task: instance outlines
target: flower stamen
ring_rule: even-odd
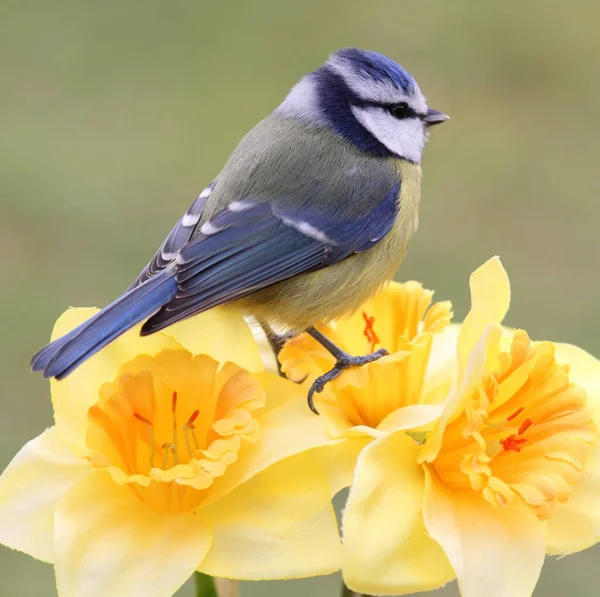
[[[190,429],[186,426],[185,425],[183,429],[184,433],[184,439],[187,451],[190,457],[193,457],[193,453],[190,442],[188,433],[189,435]]]
[[[166,470],[167,466],[169,452],[175,454],[175,450],[174,445],[170,442],[169,442],[161,444],[161,449],[164,450],[164,455],[161,469]]]
[[[533,421],[528,418],[521,425],[515,434],[513,433],[503,440],[499,440],[505,452],[507,451],[513,450],[517,452],[521,452],[521,446],[528,441],[526,438],[522,438],[523,433],[533,425]],[[509,421],[526,409],[522,407],[515,413],[506,419]]]
[[[363,333],[367,340],[370,344],[370,348],[371,352],[375,352],[375,348],[380,342],[380,340],[376,333],[374,329],[375,317],[373,316],[368,316],[366,312],[362,311],[362,315],[365,322],[365,328]]]
[[[196,450],[200,449],[199,443],[196,434],[196,430],[194,422],[199,415],[199,411],[197,408],[190,416],[186,424],[183,428],[186,445],[190,457],[192,457],[194,453],[191,448],[188,434],[191,434],[192,439]]]
[[[526,407],[522,406],[509,416],[506,420],[507,422],[512,420],[522,413],[525,409],[525,408]]]
[[[173,434],[172,449],[174,456],[174,463],[177,464],[179,463],[179,456],[177,436],[177,420],[176,416],[177,400],[178,396],[175,390],[172,395],[172,408],[173,430]]]
[[[522,435],[533,423],[530,419],[526,419],[521,426],[518,431],[518,435]]]
[[[512,434],[500,442],[503,448],[506,452],[513,450],[520,453],[522,444],[526,443],[528,439],[518,437],[516,434]]]
[[[149,461],[151,469],[154,465],[154,458],[156,451],[156,444],[153,426],[152,422],[143,416],[138,413],[134,413],[134,417],[145,425],[147,429],[149,434],[150,448],[150,454]]]

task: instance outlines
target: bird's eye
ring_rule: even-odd
[[[391,105],[389,108],[390,113],[396,118],[400,119],[404,119],[409,117],[413,115],[413,112],[409,105],[405,102],[400,103]]]

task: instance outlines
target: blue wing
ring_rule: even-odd
[[[268,204],[250,200],[236,201],[201,227],[199,235],[180,249],[175,262],[176,295],[143,324],[142,334],[150,334],[188,317],[218,305],[237,299],[301,273],[312,271],[338,262],[353,254],[369,249],[385,236],[393,225],[399,209],[398,198],[401,183],[396,183],[370,212],[359,218],[351,220],[341,220],[330,218],[310,208],[295,208],[276,203]]]
[[[393,226],[399,207],[397,199],[400,187],[397,182],[371,210],[354,219],[331,218],[309,208],[293,208],[277,202],[270,204],[249,200],[231,202],[228,207],[200,227],[200,232],[193,238],[203,209],[205,197],[200,196],[171,233],[155,257],[127,292],[67,335],[54,341],[33,356],[32,370],[43,371],[45,377],[63,378],[99,350],[132,326],[149,317],[142,328],[142,334],[149,334],[209,308],[244,296],[301,273],[315,270],[338,262],[353,254],[366,250],[384,237]]]
[[[146,281],[164,268],[173,261],[177,253],[190,239],[202,215],[207,200],[214,188],[216,182],[213,182],[204,189],[173,228],[163,243],[150,262],[141,272],[129,289],[133,289]]]

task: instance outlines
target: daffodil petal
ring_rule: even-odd
[[[278,461],[288,457],[317,447],[335,444],[340,441],[332,438],[329,433],[326,417],[317,416],[307,408],[305,391],[292,382],[270,374],[264,374],[259,377],[267,395],[266,403],[276,402],[280,405],[271,409],[267,407],[264,413],[256,415],[260,430],[260,441],[255,444],[247,446],[240,452],[238,460],[229,467],[226,475],[215,480],[205,500],[207,505],[222,497],[239,485]]]
[[[596,426],[600,428],[600,360],[599,360],[584,350],[574,345],[559,343],[555,343],[556,358],[559,363],[569,365],[570,379],[581,386],[585,389],[588,397],[588,408],[591,410]]]
[[[507,508],[496,508],[484,500],[480,494],[470,491],[451,490],[444,485],[427,469],[424,508],[426,529],[430,536],[442,546],[456,573],[462,597],[530,597],[538,580],[544,560],[546,540],[546,526],[526,507],[514,502]]]
[[[349,438],[345,441],[332,445],[316,448],[310,451],[310,455],[315,459],[324,473],[329,483],[331,497],[335,495],[342,489],[351,485],[354,475],[357,460],[359,455],[372,440],[370,436],[362,436]]]
[[[336,518],[332,507],[327,483],[316,461],[307,454],[301,454],[275,464],[202,512],[214,525],[213,544],[199,570],[209,575],[248,580],[299,578],[332,573],[340,568],[340,544]]]
[[[169,514],[147,508],[128,487],[116,484],[106,472],[98,471],[71,487],[58,505],[55,521],[55,567],[58,590],[60,597],[105,597],[110,596],[145,597],[171,597],[194,571],[205,556],[211,544],[211,532],[209,524],[202,524],[202,519],[193,513]]]
[[[600,541],[600,447],[596,446],[592,450],[586,462],[583,478],[574,485],[572,494],[566,503],[557,504],[552,517],[547,521],[548,533],[547,553],[560,554],[572,553],[589,547]],[[593,415],[596,426],[600,428],[600,361],[582,349],[572,345],[559,343],[555,345],[558,363],[569,365],[571,379],[586,390],[588,397],[588,405]]]
[[[450,390],[457,377],[457,343],[461,328],[461,324],[450,324],[441,332],[433,336],[429,358],[423,386],[423,394],[421,402],[425,404],[439,404]]]
[[[328,428],[330,435],[334,438],[346,438],[367,436],[374,438],[378,437],[382,434],[377,429],[364,425],[349,426],[348,420],[344,411],[337,406],[332,406],[324,401],[317,400],[317,407],[322,416],[326,417],[328,421]]]
[[[462,379],[458,388],[451,392],[443,406],[443,410],[435,429],[428,437],[426,442],[423,446],[419,458],[419,462],[430,462],[434,460],[440,450],[445,429],[451,418],[460,414],[462,408],[461,403],[470,396],[471,392],[478,386],[486,371],[486,365],[489,345],[498,345],[502,332],[500,326],[490,325],[483,333],[474,347],[467,361]]]
[[[239,311],[230,307],[217,307],[170,326],[166,329],[166,333],[173,338],[183,347],[193,354],[206,354],[220,362],[230,361],[251,372],[259,372],[264,370],[259,349],[259,345],[253,337],[250,327],[246,322]]]
[[[450,323],[440,332],[433,336],[428,364],[427,375],[433,377],[440,375],[440,373],[448,369],[455,370],[457,357],[457,344],[462,325],[457,323]]]
[[[62,496],[71,485],[88,474],[89,470],[87,461],[75,456],[65,444],[56,427],[52,427],[25,445],[14,458],[0,478],[0,543],[26,553],[37,559],[50,563],[54,561],[54,515],[57,504]]]
[[[263,415],[271,411],[274,411],[293,402],[304,405],[308,411],[307,398],[307,388],[291,381],[277,374],[269,372],[265,372],[256,374],[256,378],[265,390],[266,396],[265,404],[259,413]]]
[[[90,407],[97,402],[99,389],[104,383],[111,382],[117,377],[120,367],[140,354],[155,354],[165,349],[181,348],[173,338],[161,332],[144,337],[139,336],[140,326],[136,326],[122,335],[84,363],[62,381],[51,380],[51,390],[56,424],[67,443],[76,454],[85,455],[87,451],[86,444],[87,414]],[[57,321],[52,334],[53,340],[64,335],[96,313],[99,309],[89,308],[67,310]]]
[[[441,547],[427,535],[424,527],[422,509],[424,482],[423,468],[416,464],[418,445],[403,433],[396,433],[375,440],[362,453],[358,460],[355,476],[343,517],[343,573],[346,584],[354,591],[369,594],[405,594],[434,589],[453,579],[454,573]]]
[[[470,277],[471,299],[471,309],[462,325],[458,339],[458,354],[459,364],[464,367],[473,348],[488,325],[501,323],[510,305],[510,283],[507,274],[498,257],[494,257],[482,265]]]
[[[566,554],[576,552],[592,546],[600,540],[600,448],[596,447],[588,457],[583,478],[573,487],[573,492],[566,503],[557,504],[552,516],[546,523],[548,529],[547,554]]]
[[[410,405],[398,409],[390,414],[378,425],[377,430],[385,432],[404,431],[417,429],[429,425],[441,416],[444,408],[442,404],[437,405],[421,404],[416,405]]]

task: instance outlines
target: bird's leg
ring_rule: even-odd
[[[266,336],[268,342],[274,354],[277,368],[279,375],[285,377],[282,372],[278,356],[287,341],[295,336],[290,333],[278,334],[267,321],[261,319],[257,319],[258,324],[261,326]]]
[[[336,360],[335,366],[329,371],[315,380],[312,385],[308,393],[308,405],[312,412],[319,414],[314,404],[314,397],[315,393],[321,393],[327,384],[340,376],[344,370],[353,367],[361,366],[374,361],[389,354],[387,350],[383,348],[372,353],[362,356],[353,356],[342,350],[314,327],[311,327],[306,330],[308,334],[333,355]]]

